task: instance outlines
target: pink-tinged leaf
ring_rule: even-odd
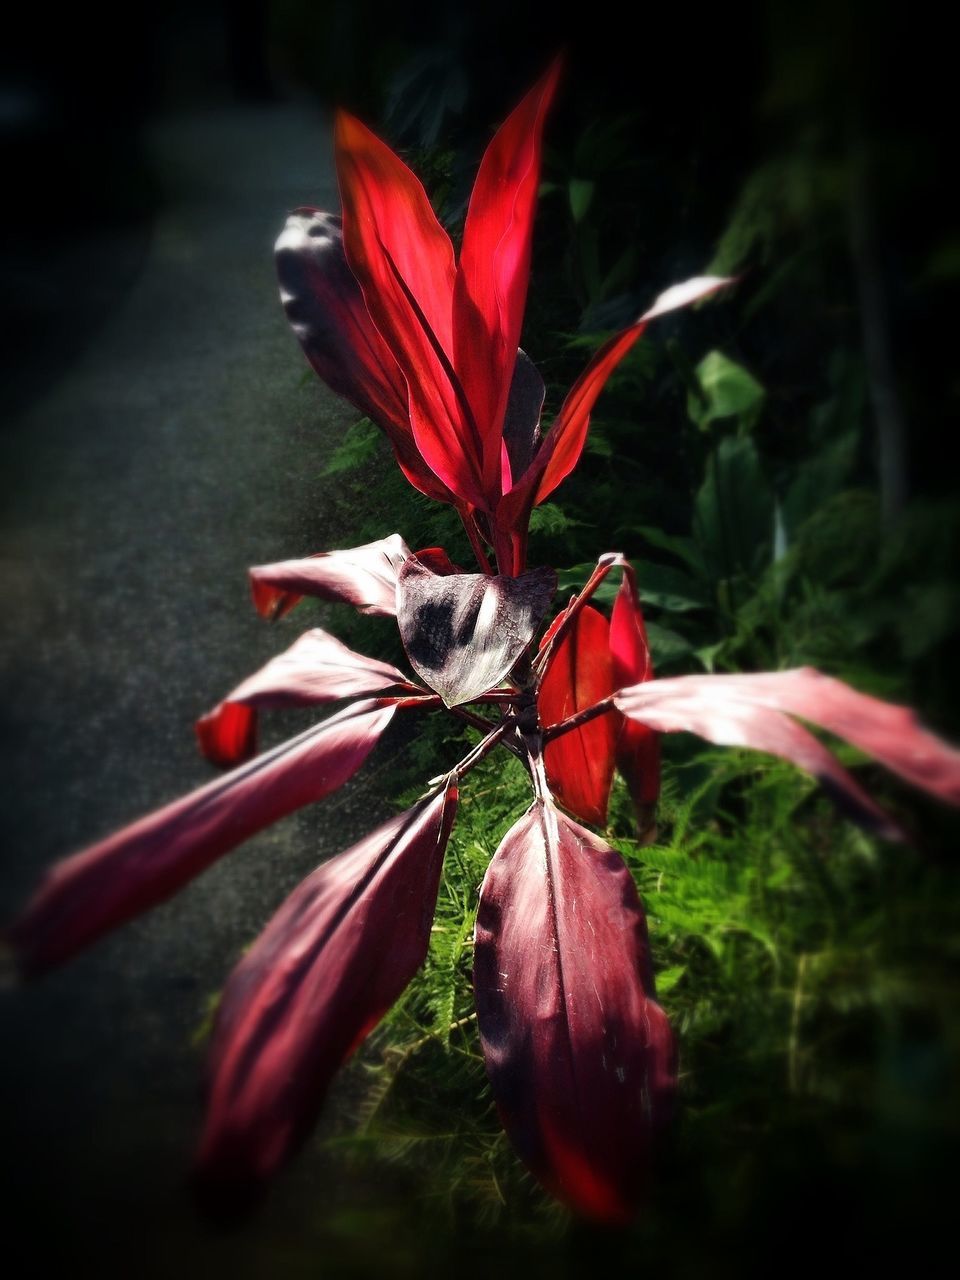
[[[659,797],[660,781],[660,750],[659,737],[655,731],[629,718],[621,716],[616,749],[616,764],[629,789],[636,811],[641,834],[649,833],[653,820],[653,811]],[[624,573],[613,607],[610,626],[610,645],[613,668],[614,689],[652,680],[654,671],[635,582],[632,570]]]
[[[385,823],[350,849],[319,867],[292,893],[230,976],[218,1011],[211,1048],[207,1118],[197,1161],[198,1174],[207,1196],[228,1204],[250,1198],[300,1143],[315,1119],[333,1075],[404,990],[427,953],[444,851],[456,811],[457,787],[450,786]]]
[[[319,553],[305,558],[251,568],[249,572],[254,603],[261,616],[274,620],[284,616],[306,595],[330,601],[349,603],[363,613],[384,616],[395,616],[397,575],[401,565],[412,555],[402,538],[396,534],[356,548]]]
[[[613,701],[624,714],[659,732],[688,731],[719,745],[750,747],[783,757],[816,777],[829,793],[855,817],[889,839],[902,839],[902,832],[820,742],[789,715],[797,714],[848,739],[912,782],[953,803],[960,803],[960,753],[919,727],[912,712],[863,695],[836,681],[807,668],[793,671],[755,675],[688,676],[648,682],[618,691]]]
[[[340,217],[313,209],[299,209],[291,215],[276,244],[276,263],[284,312],[312,367],[321,379],[381,427],[389,437],[402,470],[414,486],[429,497],[450,502],[454,497],[427,467],[416,448],[410,427],[406,381],[394,356],[370,319],[360,287],[346,262]]]
[[[306,706],[393,690],[415,692],[402,671],[390,664],[367,657],[350,649],[335,637],[318,628],[304,634],[287,650],[244,681],[210,712],[197,722],[196,729],[202,753],[213,763],[225,767],[232,767],[254,755],[256,750],[256,713],[258,709]]]
[[[530,466],[502,501],[497,513],[497,523],[503,530],[525,527],[532,507],[544,501],[577,465],[587,438],[591,411],[610,374],[641,336],[649,322],[664,314],[707,297],[733,282],[729,278],[699,277],[667,289],[637,322],[612,338],[599,349],[569,392],[554,423]]]
[[[547,728],[611,695],[615,687],[610,647],[610,625],[605,617],[589,605],[584,607],[552,653],[537,696],[539,723]],[[601,825],[605,824],[613,775],[618,727],[616,714],[611,711],[549,742],[544,749],[544,761],[550,786],[561,803],[582,820]]]
[[[540,178],[541,139],[544,119],[555,90],[561,64],[557,61],[508,117],[486,149],[472,193],[467,214],[454,293],[454,364],[482,436],[484,488],[492,508],[504,490],[502,477],[501,436],[521,332],[529,276],[533,223]]]
[[[356,704],[228,774],[153,813],[53,867],[8,933],[21,973],[30,977],[56,966],[111,929],[167,899],[217,859],[260,830],[297,809],[326,797],[350,778],[363,763],[391,721],[395,707],[370,701]]]
[[[398,593],[398,623],[407,656],[420,677],[451,707],[478,698],[505,678],[530,643],[556,590],[556,575],[552,569],[538,568],[516,578],[475,574],[437,575],[412,558],[400,570]]]
[[[504,838],[487,871],[481,891],[475,934],[474,980],[479,1027],[488,1072],[503,1123],[519,1155],[550,1192],[584,1215],[611,1222],[630,1219],[645,1185],[655,1130],[669,1117],[675,1083],[675,1054],[666,1019],[645,986],[650,967],[645,920],[632,878],[616,850],[545,802],[538,801]]]
[[[400,367],[407,383],[410,424],[417,446],[426,464],[456,496],[476,506],[483,506],[481,440],[462,387],[453,369],[453,295],[455,270],[452,247],[416,177],[391,150],[355,118],[341,111],[336,119],[336,157],[343,212],[344,245],[348,263],[360,285],[369,314]]]
[[[625,712],[652,725],[661,722],[673,729],[688,729],[714,741],[723,740],[714,734],[729,734],[729,742],[771,750],[750,739],[765,732],[764,727],[786,714],[799,716],[848,741],[909,782],[951,804],[960,806],[960,751],[925,729],[910,708],[885,702],[862,693],[809,667],[771,673],[681,677],[621,691],[616,700]]]

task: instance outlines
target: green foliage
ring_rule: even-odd
[[[719,351],[713,350],[706,355],[695,370],[698,385],[688,398],[688,415],[704,431],[715,421],[736,418],[745,430],[749,430],[758,419],[765,395],[764,389],[747,370]]]
[[[382,437],[378,428],[367,419],[362,419],[349,427],[343,438],[330,455],[323,472],[324,476],[329,477],[353,472],[373,462],[378,457]]]

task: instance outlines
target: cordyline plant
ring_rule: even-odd
[[[551,1193],[585,1215],[614,1222],[630,1217],[648,1179],[651,1147],[671,1113],[677,1081],[675,1044],[655,991],[643,908],[621,855],[585,824],[604,825],[614,769],[620,769],[646,828],[659,791],[658,735],[688,730],[713,743],[750,747],[789,759],[819,779],[852,813],[889,838],[897,829],[800,719],[843,737],[918,787],[960,804],[960,754],[919,726],[911,711],[876,700],[813,670],[654,679],[633,570],[620,554],[603,554],[585,588],[546,624],[557,581],[552,568],[526,566],[529,515],[574,468],[584,447],[591,409],[608,375],[656,316],[709,295],[728,282],[702,277],[667,290],[647,313],[601,348],[571,389],[549,431],[540,436],[543,380],[518,346],[528,281],[543,121],[558,78],[555,65],[508,117],[484,155],[469,205],[459,258],[413,173],[358,120],[340,113],[335,134],[343,219],[309,208],[294,212],[277,244],[282,301],[309,361],[323,380],[384,429],[406,478],[422,493],[457,509],[481,572],[465,573],[438,547],[412,553],[400,536],[251,570],[254,600],[261,615],[279,619],[306,594],[396,619],[412,674],[354,651],[316,628],[230,693],[196,726],[202,750],[226,775],[54,867],[7,935],[24,976],[38,975],[109,930],[166,898],[247,837],[300,806],[322,799],[356,773],[398,711],[444,709],[483,732],[479,743],[414,805],[314,871],[288,898],[230,976],[217,1012],[210,1053],[207,1116],[196,1163],[200,1186],[229,1204],[247,1202],[304,1139],[336,1071],[405,989],[426,955],[444,851],[455,817],[459,786],[474,765],[497,747],[519,756],[529,773],[534,799],[501,842],[484,876],[476,922],[474,976],[478,1025],[490,1081],[504,1125],[524,1163]],[[361,699],[281,746],[256,756],[257,716],[261,709],[348,700]],[[588,601],[611,571],[622,577],[609,618]]]

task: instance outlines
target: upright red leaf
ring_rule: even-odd
[[[617,851],[541,799],[508,832],[488,868],[481,891],[475,934],[474,979],[479,1027],[488,1072],[502,1121],[519,1155],[549,1191],[581,1213],[606,1221],[623,1221],[632,1215],[646,1179],[654,1130],[668,1117],[675,1083],[674,1050],[665,1017],[644,986],[649,960],[645,920],[632,878]]]
[[[660,747],[658,734],[648,727],[621,715],[616,750],[616,764],[629,789],[636,811],[641,836],[648,834],[652,828],[654,808],[659,797],[660,781]],[[613,607],[610,626],[610,642],[614,687],[618,688],[652,680],[654,671],[632,569],[624,572]]]
[[[553,726],[610,695],[615,688],[610,645],[610,625],[605,617],[590,606],[584,606],[553,652],[539,689],[537,704],[540,722],[545,727]],[[615,712],[600,716],[548,743],[544,752],[544,761],[550,786],[561,803],[582,820],[601,825],[605,823],[614,767],[618,726]]]
[[[413,557],[400,570],[398,596],[398,623],[407,656],[417,673],[450,707],[473,700],[497,685],[508,674],[531,641],[556,590],[556,573],[550,568],[538,568],[515,578],[477,574],[436,575]]]
[[[569,392],[558,415],[531,464],[500,503],[496,517],[498,526],[504,530],[525,528],[532,507],[544,501],[577,465],[587,437],[592,409],[610,374],[644,332],[648,323],[662,315],[707,297],[732,282],[727,278],[699,277],[667,289],[637,322],[612,338],[598,350]]]
[[[483,446],[483,484],[492,509],[503,491],[501,471],[501,434],[521,332],[529,276],[533,222],[540,177],[541,139],[544,119],[555,90],[560,67],[558,60],[522,100],[496,134],[485,152],[469,203],[454,293],[454,365],[478,424]]]
[[[255,754],[257,709],[308,706],[400,688],[410,692],[417,691],[398,668],[353,651],[335,637],[318,628],[305,633],[288,649],[245,680],[211,711],[197,721],[196,730],[202,753],[213,763],[223,767],[232,767]]]
[[[401,537],[395,534],[355,548],[318,553],[309,557],[251,568],[249,572],[254,603],[260,615],[275,620],[285,615],[306,595],[330,601],[350,603],[362,613],[395,617],[397,572],[411,553]]]
[[[395,707],[368,701],[354,705],[230,773],[155,812],[51,868],[23,912],[6,933],[21,973],[31,977],[58,965],[103,934],[171,896],[221,856],[284,815],[329,795],[358,770],[390,722]]]
[[[360,285],[371,317],[398,363],[407,383],[411,427],[419,450],[427,465],[454,494],[476,506],[483,506],[481,441],[453,364],[453,295],[455,270],[452,245],[435,216],[421,184],[397,156],[356,118],[340,111],[336,123],[336,158],[343,212],[344,245],[348,262]]]
[[[409,417],[407,386],[399,365],[370,318],[360,288],[346,260],[340,217],[314,209],[300,209],[291,214],[276,244],[276,263],[282,302],[292,328],[310,364],[322,380],[380,426],[391,440],[398,462],[410,482],[428,497],[450,502],[454,497],[425,464],[414,443]]]
[[[457,787],[449,786],[387,822],[350,849],[316,869],[288,898],[230,976],[217,1015],[210,1057],[208,1112],[198,1156],[198,1172],[207,1194],[222,1200],[248,1199],[294,1150],[316,1118],[332,1076],[403,991],[426,956],[445,846],[456,812]]]
[[[615,702],[625,714],[664,732],[688,730],[719,744],[750,746],[784,756],[836,788],[859,806],[865,801],[875,816],[884,817],[824,748],[788,716],[797,715],[849,741],[916,786],[953,805],[960,805],[960,752],[922,727],[912,709],[879,701],[809,667],[780,672],[686,677],[655,681],[618,691]],[[886,820],[886,834],[897,835]]]

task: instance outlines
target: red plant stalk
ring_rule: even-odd
[[[659,735],[678,732],[779,755],[814,775],[854,816],[891,840],[899,829],[800,720],[846,739],[915,786],[960,805],[960,753],[921,727],[911,711],[873,699],[813,670],[654,679],[633,569],[621,554],[604,554],[582,592],[548,622],[557,577],[551,568],[525,566],[529,513],[573,470],[583,449],[594,403],[612,369],[658,315],[713,293],[728,282],[704,277],[667,290],[644,315],[600,350],[570,391],[547,434],[540,434],[543,380],[518,346],[527,286],[542,129],[559,71],[555,65],[507,119],[486,151],[470,203],[459,262],[417,179],[383,143],[351,116],[338,117],[336,150],[344,218],[306,209],[292,215],[277,245],[281,298],[307,358],[320,376],[385,430],[405,477],[426,496],[455,506],[482,571],[464,574],[439,547],[413,553],[397,534],[363,546],[253,568],[251,582],[256,610],[272,620],[288,614],[304,596],[343,602],[371,615],[396,618],[410,672],[357,653],[315,628],[231,692],[196,723],[199,745],[225,775],[54,866],[5,936],[23,977],[42,975],[120,924],[168,897],[256,831],[335,790],[357,772],[397,711],[442,709],[483,731],[483,739],[415,805],[313,872],[289,897],[228,979],[211,1045],[207,1116],[197,1159],[197,1181],[209,1203],[235,1208],[249,1203],[307,1135],[332,1077],[404,989],[423,960],[460,783],[487,753],[502,747],[524,760],[534,790],[530,807],[505,836],[485,875],[477,917],[474,980],[480,1034],[494,1097],[517,1152],[548,1191],[587,1217],[619,1223],[633,1214],[649,1181],[655,1135],[670,1119],[676,1086],[676,1050],[655,986],[642,905],[621,856],[587,825],[604,826],[613,775],[619,768],[635,801],[641,835],[649,832],[659,786]],[[286,744],[256,755],[257,717],[270,708],[319,704],[361,698]],[[590,602],[598,584],[615,569],[623,576],[610,617]]]

